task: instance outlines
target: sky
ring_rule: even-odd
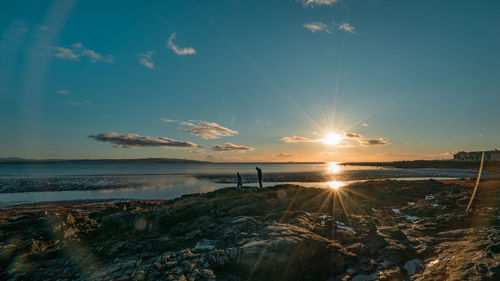
[[[500,60],[500,1],[302,0],[242,1],[237,0],[103,1],[34,1],[2,1],[0,8],[0,156],[38,159],[136,158],[165,157],[217,161],[380,161],[451,158],[456,151],[487,150],[499,148]]]

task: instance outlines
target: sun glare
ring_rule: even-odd
[[[342,140],[342,136],[339,134],[334,133],[330,133],[326,135],[323,140],[323,143],[327,145],[338,145]]]
[[[332,182],[327,182],[327,185],[331,188],[335,190],[336,190],[345,185],[343,182],[337,181],[330,181]]]

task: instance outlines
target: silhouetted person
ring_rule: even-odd
[[[242,187],[242,179],[240,174],[239,173],[238,171],[237,174],[237,187]]]
[[[262,170],[260,168],[256,167],[257,172],[258,176],[259,187],[262,189],[263,188],[262,183]]]

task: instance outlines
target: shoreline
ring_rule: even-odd
[[[84,213],[90,213],[103,210],[110,207],[114,207],[118,204],[123,203],[149,203],[154,204],[163,203],[167,203],[191,197],[201,196],[218,191],[229,190],[237,190],[243,192],[251,192],[258,191],[257,186],[246,186],[242,188],[232,187],[223,187],[210,192],[192,193],[185,194],[169,199],[144,199],[122,198],[96,199],[57,200],[15,204],[0,206],[0,218],[7,218],[11,215],[6,216],[6,212],[14,216],[21,214],[34,212],[33,209],[38,209],[38,211],[55,211],[59,210],[76,211],[82,208]],[[445,184],[455,184],[470,188],[474,187],[476,180],[472,179],[420,179],[410,180],[388,179],[360,180],[346,183],[342,188],[346,188],[356,184],[375,184],[396,182],[409,184],[423,182],[439,182]],[[276,183],[272,186],[265,187],[263,191],[285,185],[292,185],[301,188],[307,188],[326,189],[325,187],[313,186],[300,186],[301,182],[295,183],[290,183],[285,182],[281,183]],[[481,184],[494,185],[500,186],[500,179],[485,179],[480,182],[479,188],[481,188]],[[50,191],[53,192],[60,192],[58,191]]]
[[[274,280],[282,277],[288,280],[368,280],[375,279],[392,280],[439,280],[451,276],[461,280],[473,275],[478,280],[493,280],[499,277],[498,260],[494,257],[500,253],[500,180],[486,180],[480,186],[471,212],[467,215],[464,210],[472,192],[473,180],[422,181],[377,181],[358,183],[337,189],[309,188],[287,184],[277,185],[263,190],[230,188],[225,188],[206,193],[185,195],[171,200],[90,201],[43,203],[19,207],[20,215],[0,216],[0,279],[53,279],[57,278],[77,280],[100,279],[167,280]],[[469,267],[470,262],[481,266]]]

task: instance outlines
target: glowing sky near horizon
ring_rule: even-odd
[[[22,0],[1,2],[0,11],[0,157],[49,158],[126,158],[167,157],[222,161],[374,161],[448,158],[458,150],[481,150],[499,148],[500,54],[499,3],[495,1],[454,1],[453,5],[439,1],[375,1],[347,0],[308,5],[296,0],[266,1],[121,1]]]

